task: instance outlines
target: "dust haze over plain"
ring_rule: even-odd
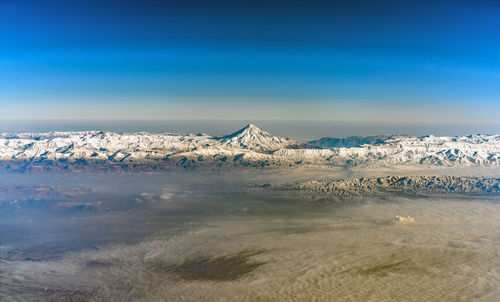
[[[496,275],[500,262],[496,255],[500,246],[497,235],[500,230],[496,217],[500,212],[498,197],[430,197],[424,199],[404,197],[375,198],[355,201],[313,200],[308,195],[295,192],[262,190],[248,185],[262,183],[290,183],[317,179],[356,177],[346,172],[326,172],[310,171],[296,172],[243,170],[213,173],[202,172],[160,173],[132,175],[71,174],[1,176],[6,182],[29,187],[36,184],[67,188],[88,186],[93,192],[90,199],[80,197],[64,200],[48,197],[36,202],[23,201],[21,193],[17,202],[20,208],[8,206],[12,200],[2,200],[3,207],[0,232],[1,278],[0,297],[22,301],[102,301],[163,301],[195,301],[228,300],[251,301],[263,299],[301,301],[313,298],[325,301],[341,297],[345,302],[362,299],[422,301],[427,299],[458,300],[473,296],[483,301],[494,301],[499,283]],[[415,223],[399,224],[392,219],[397,215],[415,217]],[[218,272],[209,262],[217,263]]]

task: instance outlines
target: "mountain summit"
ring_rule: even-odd
[[[101,171],[111,171],[117,168],[131,171],[204,167],[311,167],[364,167],[369,168],[390,167],[419,168],[424,166],[431,167],[500,167],[500,135],[477,135],[454,137],[444,137],[428,136],[424,137],[396,136],[382,140],[375,139],[363,144],[355,140],[356,146],[350,147],[342,146],[323,148],[302,144],[290,139],[272,135],[256,126],[251,124],[230,135],[219,137],[200,134],[185,134],[121,133],[95,131],[36,133],[0,133],[0,171],[53,171],[72,170],[89,171],[95,169]],[[348,139],[341,143],[351,143]]]
[[[246,137],[255,137],[262,136],[271,137],[272,135],[266,131],[253,124],[248,124],[248,125],[237,131],[231,134],[225,136],[222,138]]]
[[[252,124],[249,124],[243,128],[229,135],[221,137],[220,138],[221,143],[226,146],[236,147],[246,149],[258,150],[263,152],[267,152],[297,144],[298,143],[290,139],[271,135],[271,134]]]

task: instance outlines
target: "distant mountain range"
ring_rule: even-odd
[[[346,148],[355,147],[360,147],[366,144],[371,144],[375,145],[385,143],[383,142],[390,138],[393,136],[385,135],[379,135],[375,136],[365,136],[367,137],[359,136],[352,136],[344,138],[332,138],[328,137],[317,140],[313,140],[308,142],[310,145],[324,148],[341,147],[348,147]]]
[[[500,165],[500,135],[476,135],[453,137],[426,136],[422,137],[402,136],[380,136],[337,138],[324,138],[304,144],[287,138],[275,136],[251,124],[229,135],[218,137],[202,134],[183,134],[119,133],[99,131],[0,134],[0,169],[15,171],[86,170],[153,170],[208,168],[213,169],[239,167],[279,168],[296,167],[354,167],[433,166],[451,167],[494,166]]]

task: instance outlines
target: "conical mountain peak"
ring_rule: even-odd
[[[255,137],[256,136],[261,136],[261,135],[269,137],[272,136],[271,134],[266,131],[263,130],[257,126],[253,124],[248,124],[248,125],[237,131],[229,135],[225,136],[225,138],[251,136]]]
[[[295,142],[289,139],[271,135],[271,134],[264,130],[253,124],[249,124],[241,129],[229,135],[220,138],[222,143],[227,146],[236,147],[246,149],[253,149],[257,151],[270,151],[275,150],[286,147],[290,145],[295,144]]]
[[[255,125],[251,123],[249,124],[243,128],[242,127],[242,131],[243,129],[248,130],[261,130],[262,132],[262,129]]]

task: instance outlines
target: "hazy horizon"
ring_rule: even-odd
[[[0,121],[0,132],[12,133],[29,132],[76,131],[98,130],[123,133],[140,132],[163,133],[204,133],[216,136],[230,134],[251,123],[256,125],[274,135],[288,137],[302,141],[324,137],[339,137],[379,135],[383,134],[421,136],[429,135],[446,136],[457,136],[477,134],[500,134],[500,124],[485,124],[475,123],[471,124],[447,123],[407,123],[375,122],[343,122],[321,121],[303,121],[283,120],[279,121],[267,120],[88,120],[78,119],[64,120],[60,119],[54,120],[41,120],[9,119]]]

